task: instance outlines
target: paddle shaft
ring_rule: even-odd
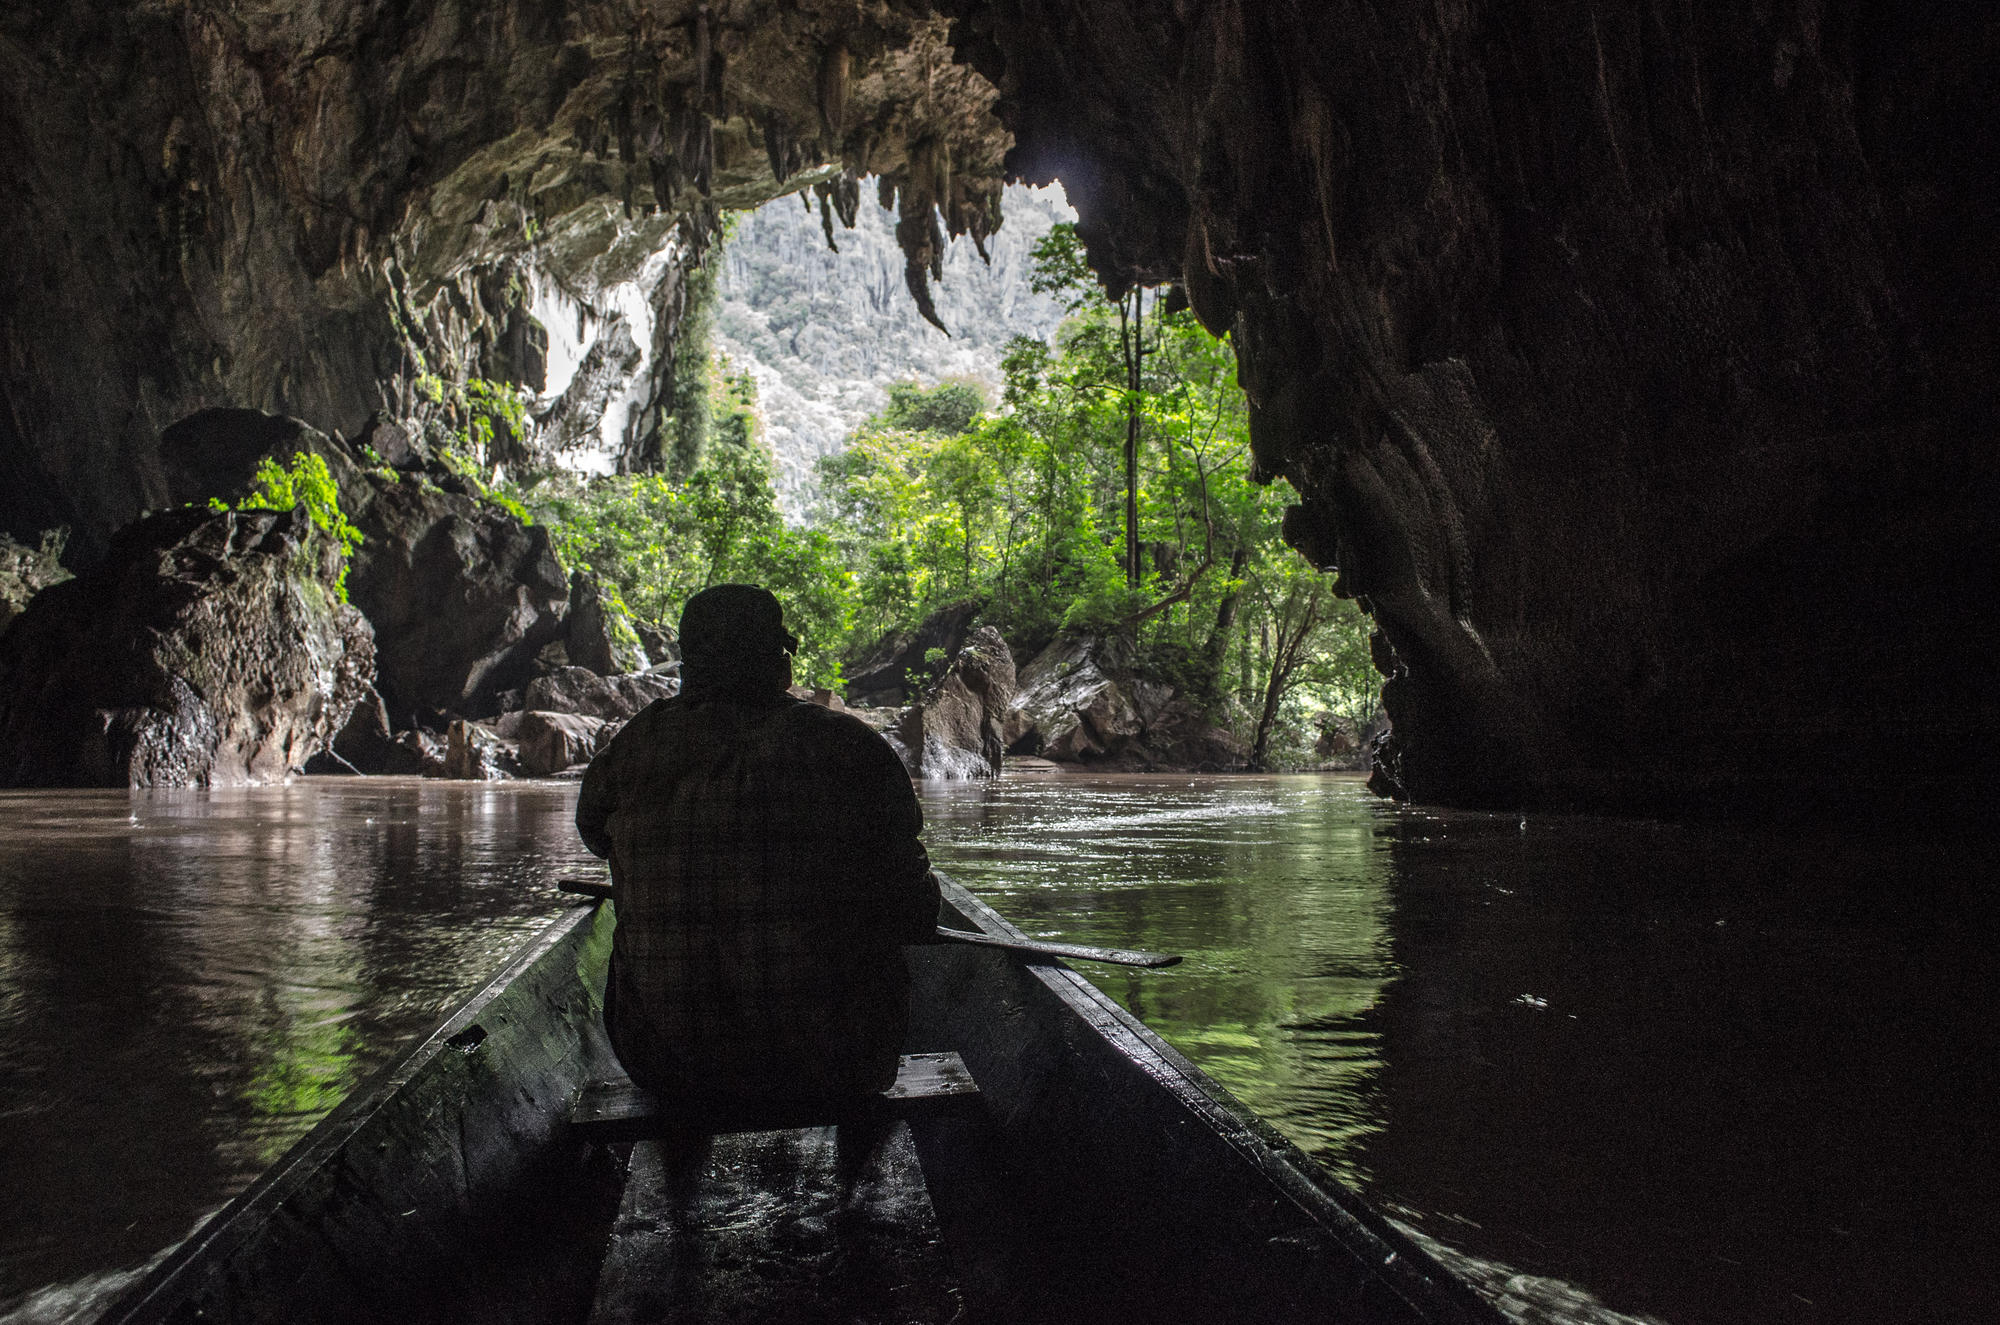
[[[1109,964],[1151,969],[1163,968],[1177,964],[1182,960],[1180,955],[1025,940],[1000,939],[979,932],[956,930],[938,926],[935,930],[937,941],[996,948],[1033,955],[1094,961]],[[610,884],[564,878],[558,882],[558,889],[564,893],[606,900],[613,896]]]

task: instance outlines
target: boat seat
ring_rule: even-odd
[[[594,1142],[626,1142],[689,1135],[719,1135],[823,1126],[841,1121],[824,1107],[792,1102],[730,1102],[726,1105],[666,1108],[658,1096],[623,1077],[589,1083],[582,1088],[569,1116],[574,1133]],[[957,1052],[902,1055],[895,1083],[879,1097],[894,1116],[905,1116],[978,1095],[978,1088]]]

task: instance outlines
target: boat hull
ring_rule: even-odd
[[[914,1006],[909,1052],[958,1051],[980,1087],[979,1106],[910,1120],[923,1175],[975,1320],[1155,1320],[1187,1316],[1223,1321],[1492,1322],[1501,1317],[1076,971],[984,947],[941,945],[910,950]],[[582,1321],[624,1179],[605,1152],[570,1133],[569,1106],[584,1084],[619,1072],[600,1025],[613,922],[609,904],[588,904],[559,919],[391,1070],[336,1110],[254,1186],[204,1225],[108,1317],[116,1322],[433,1320]],[[1008,939],[1019,933],[965,890],[946,882],[943,922]]]

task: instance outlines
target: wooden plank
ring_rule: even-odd
[[[1003,949],[1023,956],[1082,960],[1147,969],[1165,968],[1179,964],[1183,958],[1177,954],[1108,948],[1035,940],[1016,933],[1002,937],[976,931],[949,928],[939,925],[934,929],[934,942],[967,944]],[[558,881],[559,890],[569,894],[606,900],[613,899],[612,884],[598,881],[566,878]]]
[[[896,1082],[883,1094],[891,1102],[916,1101],[978,1094],[978,1088],[960,1055],[955,1052],[902,1055]]]
[[[656,1095],[623,1078],[589,1082],[580,1090],[570,1115],[571,1128],[586,1140],[602,1143],[645,1140],[673,1134],[714,1135],[826,1124],[837,1120],[824,1116],[824,1109],[780,1103],[765,1105],[748,1102],[729,1106],[725,1112],[669,1112]],[[882,1095],[892,1113],[907,1114],[910,1110],[978,1095],[978,1088],[957,1052],[902,1055],[896,1082]]]
[[[598,1280],[590,1325],[684,1325],[714,1321],[767,1325],[848,1325],[856,1321],[943,1325],[963,1318],[964,1297],[948,1262],[907,1124],[884,1118],[871,1125],[751,1133],[688,1141],[646,1141],[634,1145],[631,1170]]]

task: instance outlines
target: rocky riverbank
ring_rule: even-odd
[[[1134,664],[1128,642],[1115,636],[1066,634],[1020,660],[992,625],[972,626],[981,605],[968,601],[945,606],[912,630],[887,637],[849,669],[848,701],[892,741],[915,777],[996,777],[1006,756],[1037,758],[1059,767],[1112,772],[1235,771],[1247,765],[1246,743],[1210,720],[1200,703]]]
[[[672,635],[652,630],[644,647],[616,629],[589,575],[564,573],[546,533],[484,496],[477,484],[381,421],[355,442],[258,410],[210,409],[175,424],[162,434],[163,471],[177,506],[128,525],[87,575],[63,581],[52,551],[7,546],[6,602],[18,618],[0,634],[0,781],[8,785],[208,785],[279,780],[298,772],[419,775],[474,780],[572,775],[644,706],[679,690]],[[971,602],[952,604],[851,663],[846,698],[798,688],[799,697],[854,711],[892,742],[915,778],[997,777],[1010,754],[1100,771],[1229,770],[1244,766],[1247,750],[1169,682],[1144,674],[1119,638],[1069,634],[1022,658]],[[299,455],[319,456],[361,541],[350,553],[300,510],[211,510],[207,501],[237,504],[253,491],[266,460],[286,467]]]

